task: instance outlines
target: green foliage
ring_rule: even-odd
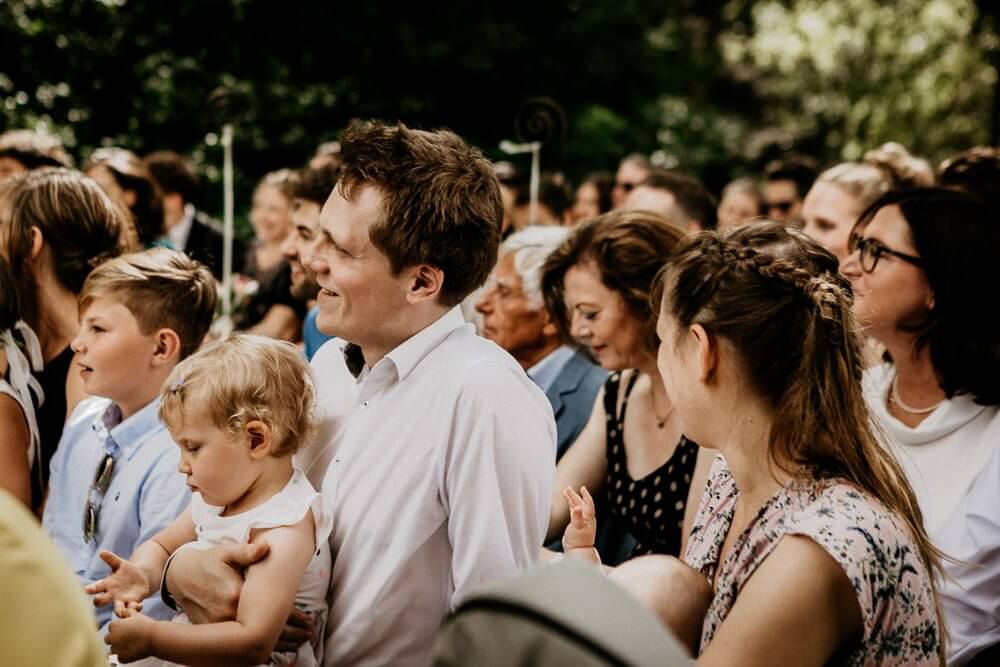
[[[213,186],[221,180],[220,118],[206,103],[213,89],[231,89],[231,116],[236,122],[237,210],[246,210],[253,184],[265,171],[304,163],[319,143],[334,138],[352,117],[379,117],[420,127],[451,127],[497,159],[501,139],[515,139],[514,118],[523,100],[541,95],[556,99],[568,120],[564,143],[545,147],[543,168],[562,169],[574,180],[595,169],[613,169],[623,153],[649,151],[662,163],[688,169],[717,188],[734,173],[754,168],[774,150],[796,147],[828,161],[850,158],[883,141],[894,139],[934,158],[988,139],[997,38],[970,0],[840,0],[709,0],[540,3],[521,0],[419,4],[299,2],[286,4],[263,0],[8,0],[0,3],[0,128],[35,127],[59,134],[81,160],[99,145],[120,144],[141,154],[165,147],[192,154]],[[221,210],[219,187],[211,187],[206,207]]]
[[[738,24],[721,39],[727,64],[744,80],[751,82],[761,101],[763,124],[749,133],[746,144],[751,152],[763,143],[753,136],[761,131],[788,145],[798,144],[827,161],[858,159],[868,149],[890,140],[937,160],[972,145],[988,143],[996,71],[989,63],[990,54],[998,48],[997,37],[989,26],[977,20],[977,8],[973,0],[898,0],[890,4],[872,0],[796,0],[792,2],[765,0],[749,4],[752,26],[744,32]]]

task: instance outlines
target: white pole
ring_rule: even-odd
[[[227,123],[223,126],[222,141],[224,152],[223,179],[224,185],[224,211],[223,215],[224,231],[222,309],[223,316],[231,328],[232,298],[232,290],[234,227],[234,181],[233,158],[233,127],[231,123]]]
[[[500,149],[509,155],[528,153],[532,154],[529,190],[530,197],[529,212],[529,224],[537,224],[537,215],[540,178],[540,150],[542,146],[542,142],[516,143],[505,140],[500,142]]]
[[[540,151],[541,143],[532,141],[531,148],[532,157],[530,179],[530,195],[529,218],[531,225],[538,224],[538,208],[540,177]]]

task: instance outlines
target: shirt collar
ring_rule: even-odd
[[[183,218],[167,231],[167,236],[173,247],[180,251],[185,250],[193,223],[196,211],[193,205],[186,203]]]
[[[106,442],[110,436],[114,446],[118,447],[127,459],[131,459],[144,441],[150,436],[164,428],[158,417],[159,397],[127,419],[122,420],[122,414],[118,405],[114,403],[109,404],[99,420],[93,424],[93,429],[102,442]]]
[[[422,359],[455,330],[467,325],[459,306],[455,306],[435,321],[390,351],[380,363],[389,362],[395,367],[398,381],[403,381]],[[360,380],[366,368],[360,348],[356,344],[346,343],[342,348],[347,366],[354,377]]]
[[[544,391],[548,391],[557,377],[574,354],[574,350],[566,345],[561,345],[527,370],[528,376]]]

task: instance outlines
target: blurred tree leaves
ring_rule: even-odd
[[[60,134],[81,159],[101,144],[119,144],[141,153],[167,147],[195,155],[210,180],[218,180],[220,118],[207,107],[208,94],[222,86],[233,91],[231,113],[237,122],[238,208],[245,208],[254,181],[268,169],[304,163],[319,142],[332,139],[352,117],[378,117],[422,127],[450,127],[498,158],[498,141],[514,137],[514,119],[522,100],[541,95],[556,99],[566,112],[568,145],[546,148],[543,165],[578,178],[592,169],[613,168],[619,157],[633,150],[652,152],[661,163],[689,169],[717,187],[734,173],[754,168],[777,151],[797,147],[828,161],[854,157],[866,148],[892,138],[934,158],[988,139],[997,43],[990,22],[981,20],[971,0],[845,0],[835,3],[812,0],[619,0],[615,2],[488,0],[473,4],[451,0],[434,4],[309,2],[281,3],[271,0],[7,0],[0,3],[0,126],[37,127]]]
[[[753,87],[760,102],[762,124],[747,133],[742,156],[750,159],[768,143],[798,147],[826,161],[858,159],[867,149],[887,141],[898,141],[919,154],[938,160],[957,150],[990,142],[990,122],[997,71],[989,62],[998,47],[998,39],[989,21],[981,20],[973,0],[897,0],[889,4],[873,0],[797,0],[790,2],[766,0],[742,3],[749,22],[736,22],[720,40],[727,65],[736,76]]]

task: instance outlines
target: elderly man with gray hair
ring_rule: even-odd
[[[591,362],[581,353],[563,342],[545,307],[540,285],[542,267],[549,254],[565,240],[569,232],[568,228],[547,226],[530,226],[512,235],[501,246],[499,260],[492,277],[475,306],[483,317],[482,334],[508,351],[526,371],[529,376],[546,394],[552,406],[557,428],[557,459],[562,456],[587,422],[598,391],[606,379],[606,372]]]

